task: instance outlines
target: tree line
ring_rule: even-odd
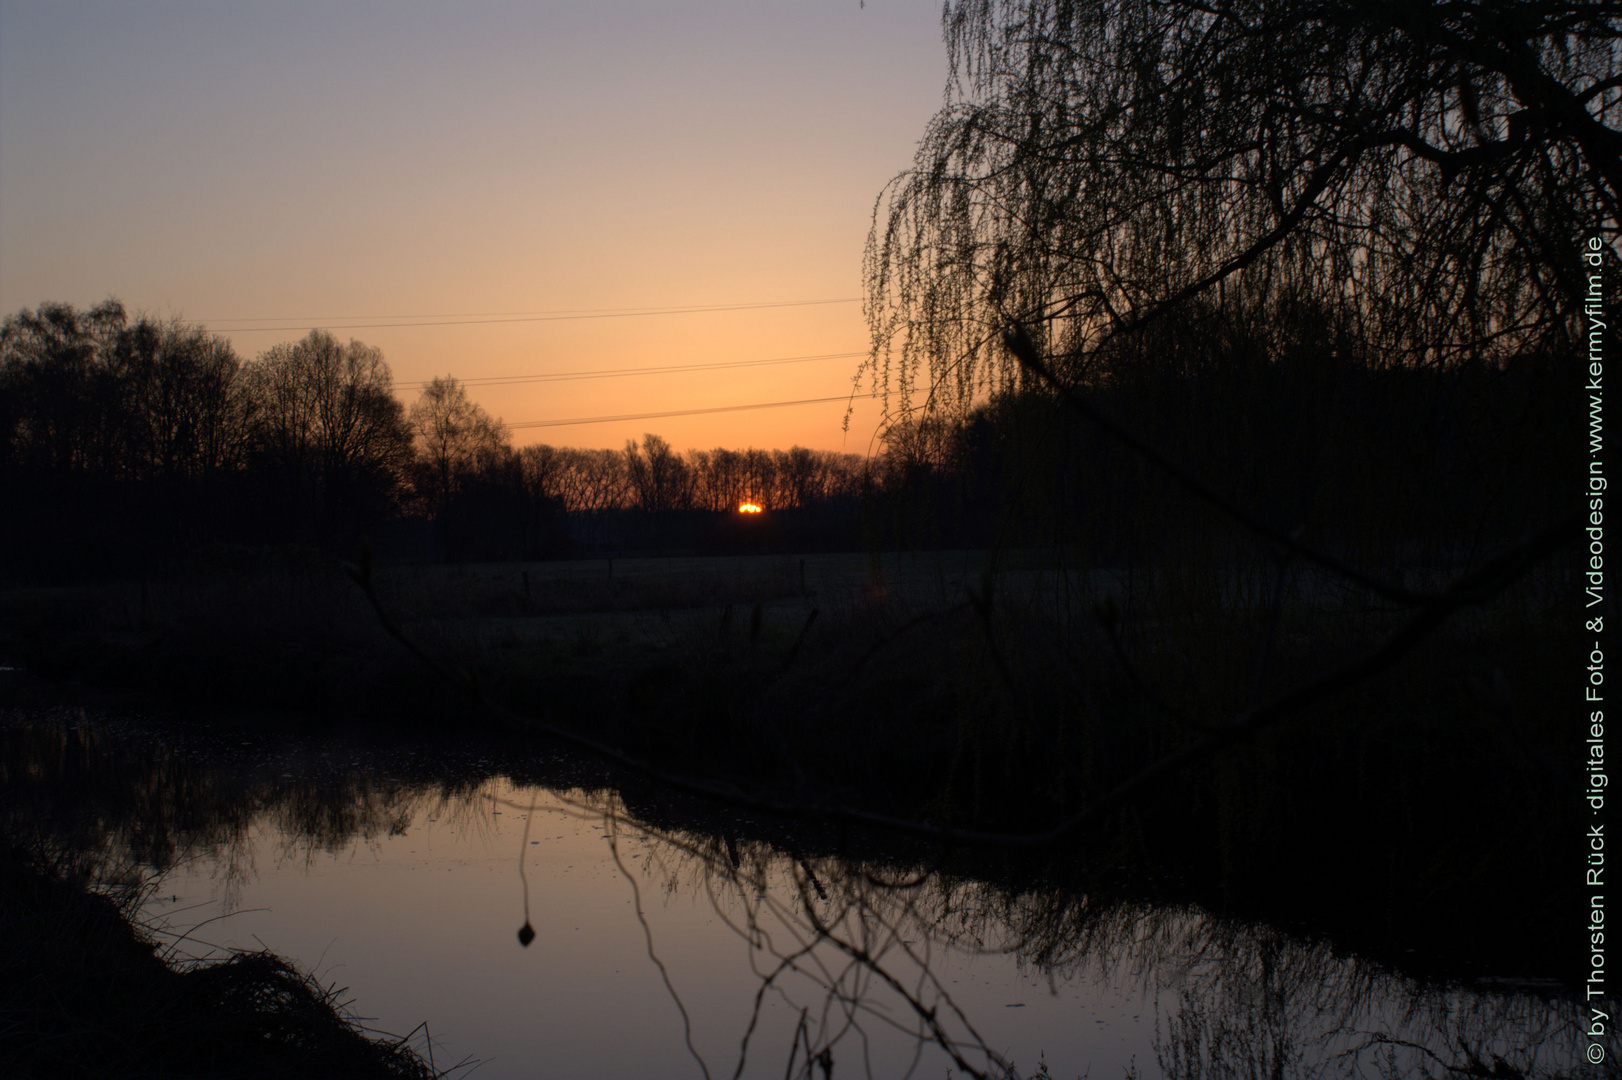
[[[350,551],[365,534],[383,556],[458,559],[542,558],[594,552],[973,547],[995,543],[1071,547],[1091,562],[1122,563],[1163,548],[1173,534],[1209,553],[1225,549],[1201,514],[1139,461],[1029,388],[999,392],[961,417],[921,414],[890,424],[874,457],[809,450],[678,450],[654,433],[613,450],[513,444],[510,431],[449,375],[431,380],[407,406],[379,349],[318,330],[245,359],[200,326],[133,316],[111,300],[88,310],[48,303],[0,321],[0,492],[9,507],[0,538],[19,565],[119,564],[213,543],[293,543]],[[1468,549],[1556,510],[1556,489],[1536,481],[1574,453],[1578,428],[1560,423],[1559,364],[1553,354],[1439,368],[1374,367],[1311,335],[1312,320],[1280,320],[1264,345],[1215,312],[1196,327],[1170,323],[1146,338],[1157,364],[1120,364],[1092,389],[1100,405],[1162,447],[1220,477],[1244,503],[1313,528],[1323,541],[1410,559],[1417,542],[1442,561],[1461,533]],[[769,510],[752,521],[735,512],[746,501]],[[1293,329],[1301,339],[1280,350],[1277,339]]]
[[[869,474],[863,456],[804,449],[678,451],[652,433],[617,450],[513,444],[508,427],[487,413],[450,375],[430,380],[409,406],[400,399],[381,349],[318,330],[245,359],[201,326],[131,314],[116,300],[85,309],[49,302],[0,321],[0,491],[15,509],[5,537],[13,551],[78,559],[219,541],[347,545],[365,532],[388,537],[414,522],[434,553],[446,557],[535,557],[609,545],[632,546],[703,537],[677,519],[728,514],[745,501],[803,517],[835,503],[855,503]]]

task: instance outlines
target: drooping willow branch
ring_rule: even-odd
[[[1570,308],[1581,292],[1575,239],[1598,230],[1614,253],[1622,210],[1622,103],[1614,73],[1622,56],[1622,26],[1616,6],[1569,0],[1505,0],[1492,4],[1416,4],[1392,0],[1102,0],[950,0],[942,17],[951,69],[947,103],[924,131],[913,166],[884,189],[875,207],[865,258],[872,354],[862,371],[888,399],[926,388],[963,412],[985,391],[1011,390],[1019,369],[987,350],[982,331],[1014,311],[1050,319],[1066,362],[1085,355],[1110,363],[1151,325],[1218,312],[1247,342],[1281,350],[1308,332],[1372,366],[1441,366],[1571,349]]]

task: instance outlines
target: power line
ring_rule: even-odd
[[[653,305],[573,309],[546,309],[461,313],[403,313],[368,315],[351,315],[232,317],[203,318],[199,322],[245,323],[250,322],[321,322],[331,320],[366,321],[388,319],[452,319],[486,317],[634,313],[657,311],[675,312],[698,309],[806,304],[855,302],[856,298],[828,300],[771,302],[740,302],[735,304]]]
[[[326,323],[319,328],[330,330],[472,325],[597,319],[832,305],[859,302],[861,298],[842,299],[615,309],[578,309],[571,311],[478,314],[422,317],[404,316],[408,321],[364,321],[360,320],[393,318],[388,316],[372,317],[360,316],[344,317],[358,321],[331,323],[314,318],[289,322],[284,320],[222,319],[214,322],[282,321],[282,325],[213,328],[209,320],[199,320],[219,333],[247,333],[309,330],[312,323]]]
[[[710,362],[682,365],[655,366],[597,371],[580,371],[518,376],[499,376],[456,380],[462,385],[469,388],[490,387],[580,379],[613,378],[652,374],[731,369],[789,364],[834,359],[847,359],[868,355],[865,351],[725,362]],[[412,389],[428,386],[428,380],[398,383],[400,389]]]
[[[654,419],[794,406],[873,398],[879,395],[868,393],[786,401],[632,414],[551,420],[519,422],[506,425],[513,429],[525,429],[579,425],[623,421]]]

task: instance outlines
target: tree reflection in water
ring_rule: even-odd
[[[951,874],[908,860],[864,855],[744,823],[724,824],[698,809],[638,811],[617,792],[567,769],[473,760],[452,768],[436,753],[383,766],[336,746],[305,757],[322,765],[289,772],[257,755],[169,749],[150,738],[76,722],[16,723],[5,727],[0,824],[13,843],[89,871],[108,888],[140,890],[198,859],[212,861],[231,910],[255,875],[254,852],[272,850],[278,863],[302,862],[434,823],[500,844],[497,813],[564,813],[601,826],[613,866],[626,883],[651,959],[683,1020],[687,1050],[706,1077],[743,1076],[746,1069],[796,1077],[900,1075],[884,1066],[898,1039],[908,1046],[906,1074],[1011,1078],[1049,1075],[1045,1064],[1015,1059],[982,1034],[990,1020],[954,998],[942,972],[977,954],[1005,953],[1056,992],[1090,982],[1131,989],[1153,1008],[1155,1066],[1139,1061],[1129,1075],[1187,1078],[1611,1077],[1614,1066],[1582,1064],[1582,1010],[1574,995],[1524,988],[1427,985],[1274,928],[1213,918],[1194,907],[1097,898],[1055,885],[1011,886]],[[645,896],[697,895],[746,948],[755,991],[734,1057],[722,1066],[698,1053],[693,1027],[714,1028],[714,1016],[690,1014],[681,996],[683,974],[666,968]],[[175,912],[154,920],[152,932],[193,950],[201,936]],[[514,899],[531,925],[520,853],[513,853]],[[787,1024],[765,1020],[769,1005],[786,1010]]]
[[[1061,889],[1014,892],[985,882],[952,878],[923,868],[825,855],[812,857],[765,842],[653,825],[630,814],[616,793],[554,795],[577,813],[597,815],[606,831],[616,866],[634,893],[650,956],[659,963],[634,872],[618,851],[627,836],[648,844],[641,871],[671,893],[702,891],[716,916],[751,946],[751,967],[760,984],[732,1077],[743,1075],[766,996],[774,995],[798,1013],[785,1076],[827,1076],[836,1061],[855,1059],[871,1077],[870,1032],[876,1026],[907,1036],[915,1046],[907,1075],[914,1075],[931,1045],[946,1053],[962,1073],[976,1077],[1047,1076],[1046,1065],[1027,1073],[986,1042],[935,972],[943,954],[1009,953],[1053,988],[1081,980],[1136,984],[1155,1007],[1155,1072],[1127,1075],[1175,1078],[1396,1078],[1617,1076],[1612,1064],[1584,1065],[1581,1014],[1576,1002],[1544,993],[1427,985],[1268,926],[1216,919],[1195,908],[1118,901],[1102,904]],[[495,803],[522,808],[516,801],[486,794]],[[675,1007],[688,1015],[666,974]]]
[[[702,888],[716,916],[750,946],[749,964],[760,982],[732,1076],[742,1076],[768,993],[776,996],[800,1016],[789,1048],[786,1076],[830,1075],[837,1052],[849,1041],[858,1045],[866,1073],[873,1076],[868,1025],[884,1026],[916,1041],[906,1075],[913,1075],[928,1044],[935,1044],[971,1077],[1017,1076],[1014,1066],[989,1047],[931,969],[935,940],[917,904],[931,878],[920,874],[901,884],[886,883],[866,868],[820,858],[821,876],[805,857],[785,854],[764,843],[738,842],[727,836],[662,832],[627,816],[613,795],[604,799],[579,801],[602,815],[613,861],[635,894],[637,915],[648,939],[649,955],[671,987],[643,911],[636,878],[619,853],[619,837],[624,829],[655,843],[653,864],[664,874],[666,889]],[[673,986],[670,992],[686,1023],[687,1013]],[[904,1007],[899,1021],[890,1007],[895,1000]],[[881,890],[885,902],[875,903],[874,888]]]

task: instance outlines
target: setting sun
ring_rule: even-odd
[[[758,514],[763,512],[763,507],[753,502],[743,502],[738,508],[738,513],[749,514]]]

